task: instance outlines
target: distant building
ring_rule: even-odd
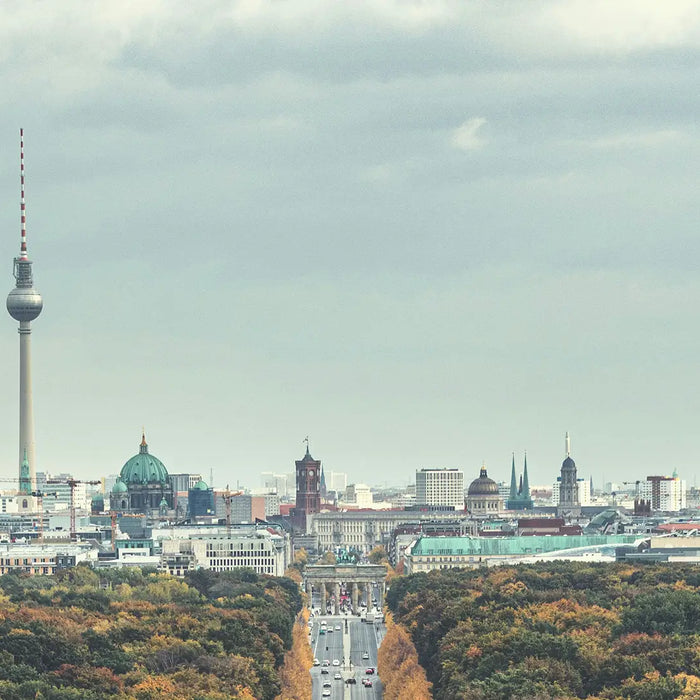
[[[292,523],[298,532],[308,532],[308,518],[312,515],[319,512],[321,503],[320,496],[321,461],[312,459],[307,442],[306,452],[302,460],[296,461],[296,500],[295,507],[291,512]]]
[[[144,433],[140,446],[139,453],[129,459],[124,465],[121,470],[119,479],[115,482],[110,495],[110,507],[113,511],[132,513],[142,513],[148,515],[173,509],[173,489],[168,472],[161,460],[149,453]]]
[[[68,543],[37,545],[11,544],[0,544],[0,576],[13,571],[20,571],[28,574],[43,575],[55,574],[57,570],[74,566],[81,561],[91,561],[96,559],[97,553],[88,545],[80,545]]]
[[[267,488],[262,488],[260,489],[251,489],[251,495],[261,497],[264,499],[264,509],[265,517],[280,515],[280,499],[275,489]]]
[[[478,478],[471,482],[467,492],[466,507],[471,516],[477,518],[487,518],[496,517],[503,513],[503,500],[499,492],[497,483],[492,479],[488,477],[486,467],[482,465]]]
[[[685,481],[680,479],[674,471],[673,476],[647,476],[646,481],[639,482],[640,492],[639,494],[642,499],[650,501],[651,511],[673,512],[677,512],[686,508],[686,485]]]
[[[265,520],[266,516],[265,509],[265,497],[247,493],[230,496],[230,519],[231,523],[252,523],[256,520]],[[216,518],[223,519],[227,517],[226,496],[230,493],[227,491],[214,491]]]
[[[311,532],[318,535],[320,551],[334,550],[339,547],[367,553],[378,545],[389,546],[393,531],[401,524],[426,522],[435,519],[435,512],[409,512],[401,510],[374,511],[370,510],[351,510],[334,512],[322,512],[312,516],[310,528]],[[454,520],[464,520],[464,511],[456,512],[452,511]],[[449,515],[441,513],[441,519],[450,519]]]
[[[586,506],[591,505],[590,482],[589,480],[582,478],[576,478],[576,484],[579,506]],[[560,502],[561,482],[561,477],[557,477],[557,481],[552,486],[552,492],[551,501],[552,505],[559,506]]]
[[[290,494],[289,482],[290,484],[289,475],[270,472],[264,472],[261,474],[262,486],[266,489],[270,490],[274,489],[280,499],[284,499],[288,498]]]
[[[473,568],[530,561],[559,559],[570,560],[601,560],[614,561],[616,548],[621,545],[632,544],[638,539],[638,535],[598,535],[562,536],[548,535],[525,537],[425,537],[416,539],[406,550],[404,556],[404,570],[406,574],[459,567]]]
[[[581,511],[580,509],[581,505],[577,480],[577,472],[576,465],[570,454],[570,439],[567,431],[565,438],[565,444],[566,456],[562,464],[561,470],[561,474],[558,481],[558,496],[557,511],[558,515],[565,517],[578,517]]]
[[[416,471],[416,504],[432,506],[450,506],[461,511],[464,507],[464,474],[462,470],[454,468],[424,468]]]
[[[220,572],[249,567],[259,574],[283,576],[288,564],[288,544],[286,536],[265,530],[258,530],[250,534],[235,534],[230,537],[224,536],[193,536],[186,539],[163,539],[160,569],[174,575],[184,575],[187,571],[200,568]]]
[[[213,491],[201,478],[188,490],[188,500],[189,516],[192,518],[211,517],[215,517],[215,508]]]
[[[358,508],[372,508],[373,504],[373,495],[369,486],[365,484],[351,484],[347,486],[343,501],[343,505],[352,506]]]
[[[327,477],[327,489],[330,491],[334,491],[337,493],[342,493],[346,490],[348,478],[346,473],[336,472],[331,472]]]

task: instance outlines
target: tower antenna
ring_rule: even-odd
[[[23,128],[20,128],[20,183],[21,187],[20,198],[21,222],[21,235],[20,260],[27,260],[28,256],[27,251],[26,213],[25,192],[25,177],[24,154]]]

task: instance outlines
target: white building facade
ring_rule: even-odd
[[[441,506],[453,507],[458,510],[464,510],[464,474],[462,470],[454,468],[425,468],[416,471],[416,504],[420,505]]]
[[[266,530],[259,530],[249,534],[226,536],[204,536],[176,539],[163,539],[160,569],[174,575],[182,575],[188,570],[200,568],[210,569],[219,572],[242,568],[252,568],[256,573],[278,576],[283,576],[288,564],[288,547],[284,536],[277,534],[273,534]]]

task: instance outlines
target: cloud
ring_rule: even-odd
[[[487,141],[479,135],[479,131],[484,124],[486,124],[486,119],[480,117],[476,117],[467,120],[459,127],[452,132],[451,141],[452,145],[459,150],[468,151],[472,151],[479,150]]]

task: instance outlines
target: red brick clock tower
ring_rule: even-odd
[[[307,525],[307,517],[312,514],[320,512],[320,500],[321,461],[313,459],[310,454],[307,441],[306,453],[302,460],[296,461],[296,505],[292,516],[295,527],[305,533]]]

